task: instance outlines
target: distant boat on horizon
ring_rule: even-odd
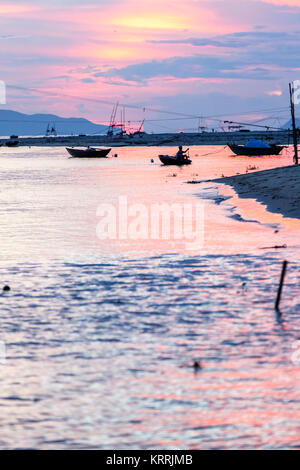
[[[15,147],[19,145],[19,141],[17,140],[9,140],[5,142],[5,145],[8,147]]]

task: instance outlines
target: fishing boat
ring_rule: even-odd
[[[193,161],[188,158],[185,158],[181,160],[176,157],[174,157],[167,155],[158,155],[159,158],[161,162],[165,165],[174,165],[178,166],[187,165],[191,164],[192,162]]]
[[[275,155],[279,155],[281,151],[286,147],[273,144],[267,144],[260,140],[252,139],[245,145],[228,144],[228,146],[232,151],[235,155],[242,156],[256,156]]]
[[[19,141],[17,140],[9,140],[5,142],[5,145],[8,147],[15,147],[19,145]]]
[[[75,148],[71,147],[71,148],[67,147],[66,149],[68,152],[72,157],[81,158],[107,158],[108,153],[111,151],[111,148],[98,148],[88,147],[83,149],[81,148]]]

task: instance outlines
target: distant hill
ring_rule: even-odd
[[[48,124],[51,129],[54,126],[58,135],[85,134],[105,134],[107,131],[107,126],[94,124],[93,122],[82,118],[64,118],[50,114],[37,114],[29,115],[10,110],[0,110],[0,136],[9,136],[13,134],[20,136],[32,136],[45,135]]]
[[[282,125],[282,129],[292,129],[292,120],[290,120],[285,124],[284,125],[283,127]],[[296,126],[299,130],[300,128],[300,119],[296,119]]]

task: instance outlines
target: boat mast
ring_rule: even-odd
[[[125,105],[123,108],[123,117],[122,122],[123,126],[122,129],[124,134],[126,134],[126,127],[125,112]]]
[[[291,107],[292,122],[293,128],[293,134],[294,150],[295,152],[294,157],[294,161],[297,166],[298,164],[298,148],[297,133],[298,133],[296,125],[295,114],[294,94],[294,84],[293,82],[289,84],[290,97]]]
[[[107,133],[108,136],[113,136],[114,129],[116,126],[116,121],[115,123],[117,111],[119,103],[117,102],[113,107],[112,114],[111,114],[109,127]]]
[[[142,120],[144,121],[142,121],[140,126],[137,132],[137,133],[141,133],[142,131],[143,126],[145,121],[145,119]]]

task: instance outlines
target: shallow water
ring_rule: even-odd
[[[161,449],[299,448],[300,332],[298,221],[267,213],[261,205],[251,200],[240,201],[231,190],[211,183],[188,185],[183,183],[192,179],[206,179],[243,172],[253,159],[230,157],[228,152],[218,148],[196,147],[191,150],[194,164],[186,168],[165,168],[149,160],[159,153],[169,153],[173,149],[134,148],[117,149],[118,157],[100,161],[67,159],[64,149],[1,149],[0,192],[1,280],[13,288],[0,296],[1,312],[1,339],[6,347],[6,360],[0,364],[0,444],[1,448],[88,448]],[[184,242],[171,240],[99,240],[96,235],[97,207],[104,202],[116,203],[120,194],[148,206],[154,202],[173,201],[205,204],[205,237],[203,247],[191,253]],[[281,305],[282,319],[277,318],[273,308],[283,258],[290,261]],[[255,159],[255,165],[262,169],[291,163],[290,155]],[[288,245],[286,250],[262,249],[284,243]],[[196,373],[191,366],[196,359],[204,367]]]

